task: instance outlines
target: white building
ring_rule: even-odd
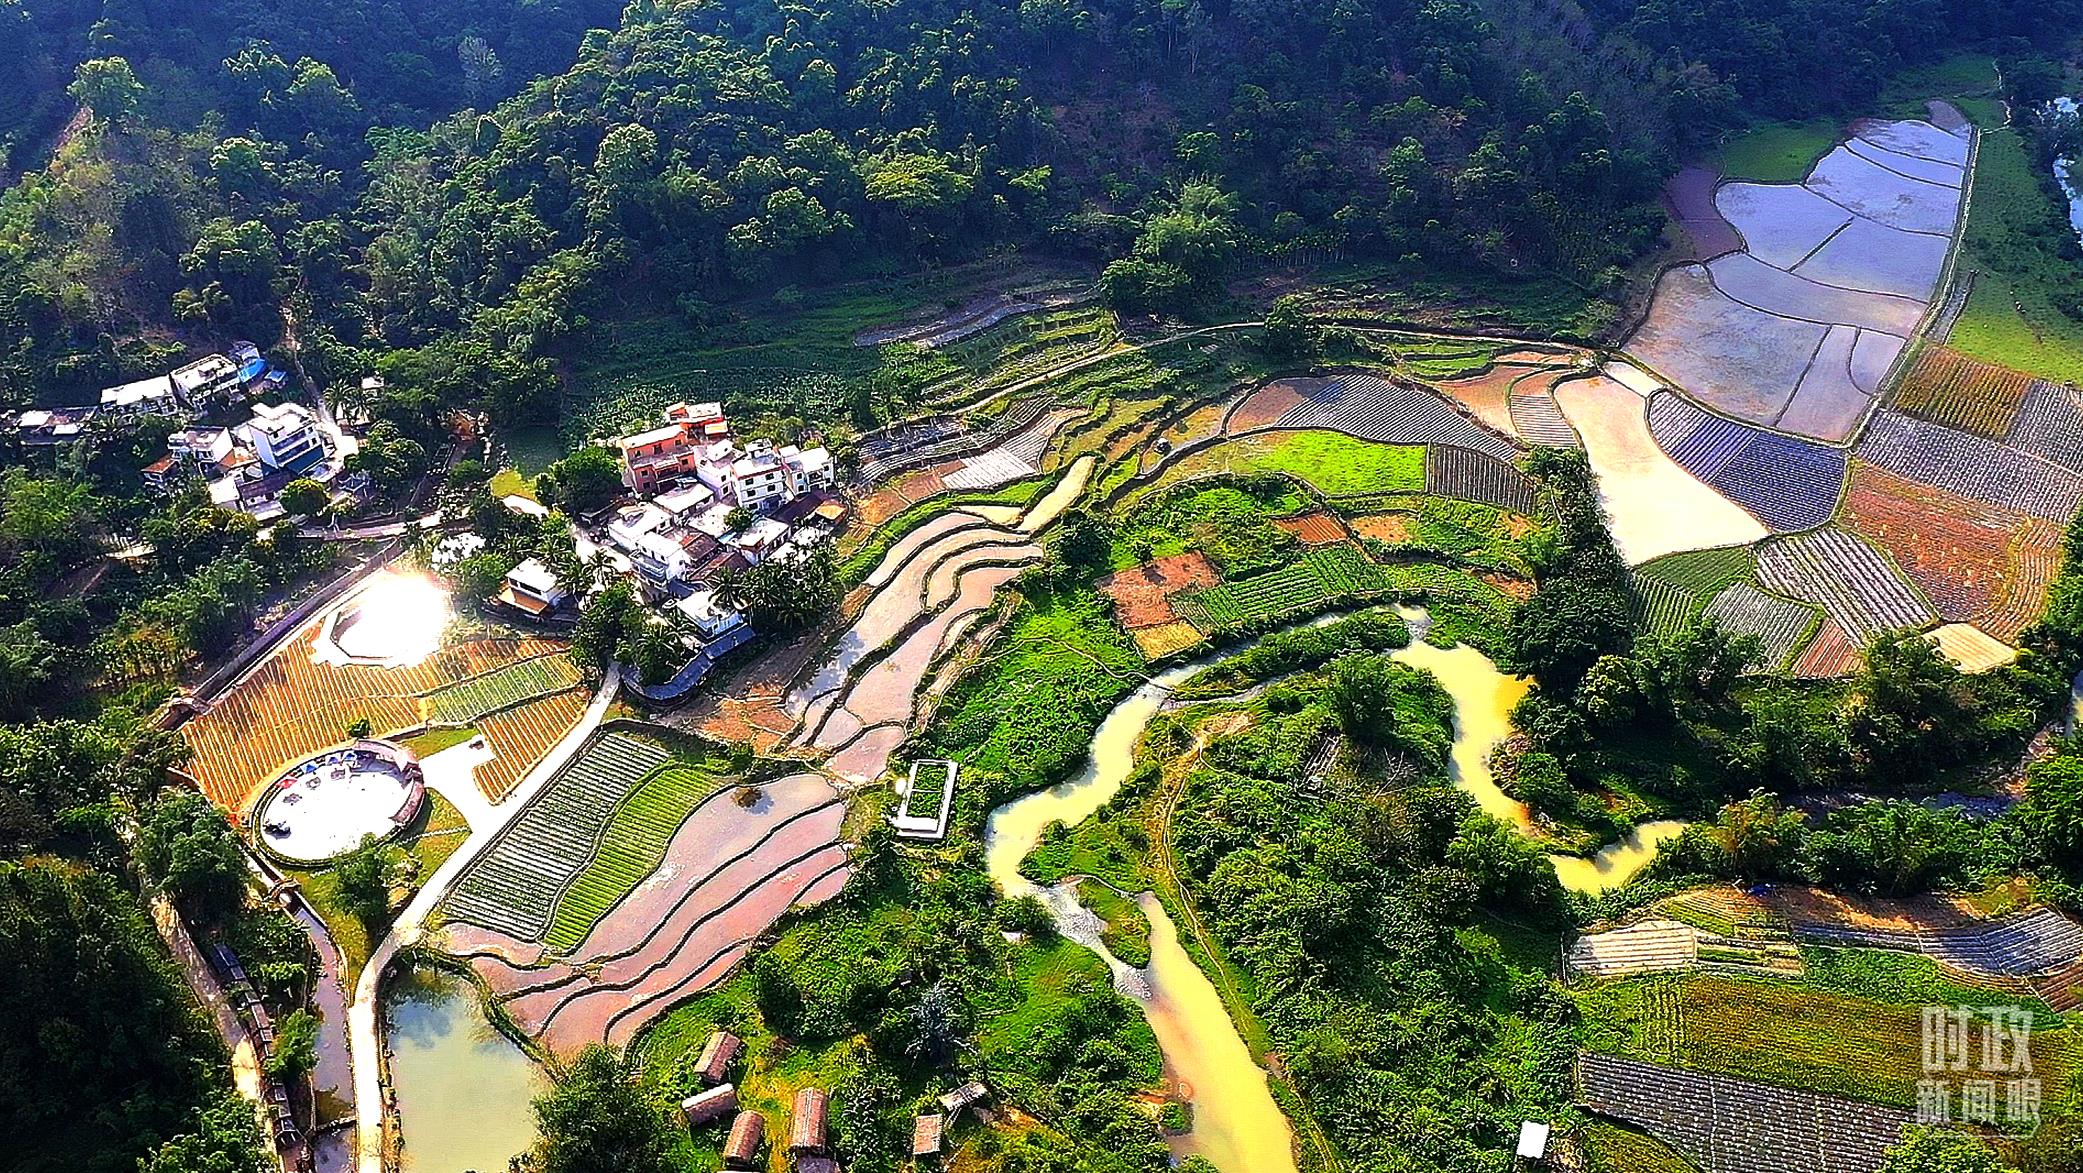
[[[243,387],[239,366],[223,354],[210,354],[174,370],[169,377],[177,394],[190,406],[197,407],[219,401],[227,401],[238,397]]]
[[[100,394],[99,403],[103,413],[122,418],[134,418],[152,414],[172,415],[182,410],[183,404],[175,393],[170,376],[159,375],[104,389]]]
[[[500,601],[533,616],[544,616],[564,605],[570,598],[570,594],[558,585],[554,572],[538,559],[528,558],[506,573],[504,584],[498,597]]]
[[[699,589],[674,602],[673,606],[691,621],[704,640],[712,640],[745,622],[741,613],[721,603],[713,590]]]
[[[325,456],[324,437],[313,412],[300,403],[287,402],[276,405],[255,404],[251,420],[237,429],[240,436],[270,471],[302,472],[321,462]]]

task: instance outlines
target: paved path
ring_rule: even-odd
[[[383,1122],[385,1118],[378,1023],[378,994],[381,977],[401,946],[418,942],[426,918],[469,864],[515,819],[601,723],[619,688],[620,668],[610,665],[593,700],[577,725],[534,767],[505,801],[494,807],[479,796],[473,799],[458,792],[464,787],[450,786],[441,791],[465,816],[471,827],[469,836],[427,880],[374,949],[358,979],[347,1015],[352,1056],[358,1144],[356,1167],[362,1173],[383,1173]]]

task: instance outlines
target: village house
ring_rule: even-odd
[[[706,1124],[738,1110],[738,1099],[734,1085],[727,1082],[707,1088],[681,1101],[681,1110],[691,1128]]]
[[[701,1051],[696,1067],[696,1073],[704,1084],[713,1086],[723,1083],[730,1067],[743,1048],[743,1041],[733,1034],[721,1030],[712,1032]]]
[[[940,1113],[923,1114],[916,1118],[912,1143],[912,1157],[915,1162],[924,1162],[939,1157],[943,1151],[945,1140],[945,1118]]]
[[[302,473],[322,462],[325,456],[324,437],[314,413],[302,404],[291,402],[277,404],[255,404],[250,421],[237,427],[238,434],[270,472]]]
[[[245,384],[240,367],[230,358],[221,354],[209,354],[175,369],[169,377],[176,394],[190,407],[200,409],[212,404],[234,400],[242,394]]]
[[[559,586],[553,571],[537,558],[528,558],[507,572],[497,600],[535,618],[545,617],[562,607],[570,600],[570,593]]]
[[[738,446],[719,402],[677,403],[666,409],[664,425],[618,439],[624,482],[637,496],[649,498],[684,491],[690,479],[708,490],[715,499],[738,507],[761,510],[835,483],[834,468],[829,452],[820,446],[806,450],[793,445],[778,447],[765,439]],[[677,513],[697,506],[691,501],[674,507]]]
[[[75,442],[83,436],[86,426],[96,413],[91,407],[78,409],[32,410],[22,412],[17,420],[16,429],[18,441],[28,446],[51,446]]]
[[[99,409],[103,415],[118,419],[137,418],[149,415],[174,415],[182,411],[185,405],[176,395],[172,381],[168,375],[158,375],[107,388],[100,392]]]
[[[793,1154],[824,1154],[828,1146],[828,1096],[822,1089],[807,1087],[799,1090],[795,1096],[791,1121],[789,1148]]]
[[[721,1152],[726,1168],[749,1171],[760,1166],[759,1154],[764,1138],[764,1119],[758,1112],[742,1111],[735,1118]]]

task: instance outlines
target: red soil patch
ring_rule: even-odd
[[[2010,577],[2022,568],[2014,567],[2013,544],[2028,520],[2025,514],[1961,496],[1854,461],[1846,503],[1847,525],[1888,551],[1948,620],[1965,621],[1992,608]]]
[[[1394,545],[1409,542],[1413,533],[1410,516],[1399,513],[1384,513],[1355,518],[1350,523],[1355,532],[1362,536]]]
[[[1721,178],[1715,171],[1700,167],[1688,167],[1681,170],[1667,182],[1664,193],[1665,207],[1690,243],[1692,258],[1703,260],[1741,249],[1742,238],[1714,206],[1713,193]]]
[[[887,487],[913,504],[946,490],[938,469],[920,469],[904,474]]]
[[[1232,434],[1270,426],[1289,410],[1303,402],[1305,398],[1305,389],[1315,381],[1277,380],[1264,385],[1250,394],[1231,412],[1226,430]]]
[[[1479,572],[1476,577],[1494,587],[1513,600],[1523,602],[1533,597],[1536,588],[1533,583],[1525,579],[1495,572]]]
[[[1801,654],[1793,669],[1794,676],[1806,679],[1834,678],[1849,673],[1859,661],[1860,651],[1840,625],[1826,617],[1810,644]]]
[[[885,488],[855,502],[856,515],[863,526],[871,528],[878,526],[896,516],[909,506],[910,502],[891,488]]]
[[[1115,573],[1100,582],[1099,589],[1114,600],[1116,620],[1128,630],[1175,621],[1177,617],[1169,602],[1169,596],[1185,591],[1211,586],[1220,581],[1219,574],[1203,552],[1196,551],[1158,559],[1144,565]]]
[[[1533,363],[1499,362],[1479,374],[1435,382],[1432,386],[1465,406],[1483,422],[1507,435],[1516,435],[1509,408],[1511,385],[1522,377],[1553,367],[1551,363]],[[1536,381],[1530,380],[1526,390],[1531,390]]]
[[[1294,535],[1305,545],[1320,545],[1344,541],[1347,536],[1344,529],[1335,518],[1322,511],[1317,511],[1293,517],[1273,519],[1273,523],[1276,527]]]

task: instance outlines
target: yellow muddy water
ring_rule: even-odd
[[[1492,660],[1465,643],[1443,650],[1415,638],[1409,646],[1392,654],[1394,660],[1431,671],[1455,702],[1454,739],[1450,754],[1450,776],[1455,785],[1471,795],[1482,810],[1530,835],[1535,831],[1529,808],[1503,792],[1495,781],[1487,760],[1493,748],[1511,732],[1510,713],[1531,686],[1527,679],[1503,674]],[[1595,894],[1624,884],[1653,858],[1660,844],[1679,835],[1686,823],[1664,820],[1644,824],[1590,858],[1550,854],[1562,886],[1577,893]],[[1426,620],[1423,612],[1412,607],[1397,608],[1415,628]]]
[[[1264,1073],[1254,1062],[1213,985],[1181,946],[1173,923],[1153,895],[1137,898],[1151,922],[1151,962],[1139,972],[1106,955],[1117,976],[1117,985],[1140,1004],[1162,1051],[1167,1075],[1193,1105],[1193,1130],[1172,1143],[1177,1156],[1204,1155],[1223,1173],[1293,1173],[1292,1129],[1270,1094]],[[985,842],[988,872],[1008,895],[1032,894],[1039,890],[1017,870],[1051,822],[1075,825],[1087,819],[1115,793],[1131,770],[1134,745],[1170,690],[1206,664],[1194,662],[1163,672],[1118,704],[1099,725],[1084,769],[1070,781],[1001,806],[989,818]]]
[[[446,974],[416,970],[402,976],[386,991],[391,1082],[395,1093],[403,1142],[402,1173],[460,1173],[506,1169],[509,1159],[527,1148],[536,1138],[531,1100],[548,1086],[542,1071],[510,1040],[490,1026],[471,986]]]

